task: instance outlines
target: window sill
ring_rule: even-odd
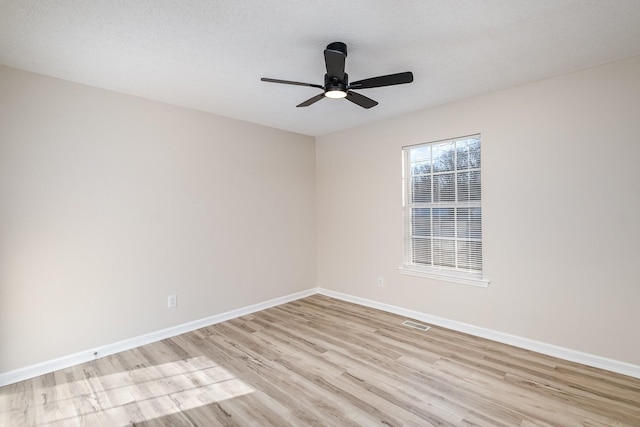
[[[460,276],[453,274],[448,274],[444,272],[427,271],[406,266],[402,266],[397,268],[400,274],[418,277],[433,279],[467,285],[486,288],[488,287],[490,280],[479,277],[475,277],[470,275]]]

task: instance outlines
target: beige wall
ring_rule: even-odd
[[[637,334],[640,323],[640,165],[640,57],[635,58],[466,100],[316,139],[318,230],[318,286],[361,297],[629,363],[640,365],[640,341]],[[400,275],[396,269],[402,262],[401,191],[401,146],[472,134],[482,133],[483,162],[484,268],[491,283],[487,289]],[[383,289],[376,285],[377,275],[386,278]]]
[[[640,283],[636,267],[640,261],[640,142],[640,57],[459,102],[317,139],[298,135],[10,69],[0,68],[0,372],[5,372],[300,291],[318,286],[487,328],[639,365]],[[396,269],[402,258],[401,195],[401,146],[480,132],[483,138],[483,184],[485,271],[492,284],[486,289],[400,275]],[[166,309],[166,297],[178,293],[178,309]],[[376,276],[385,277],[385,288],[377,287]]]
[[[315,152],[312,138],[14,70],[0,67],[0,373],[23,367],[307,289],[315,287]],[[178,308],[167,310],[167,295],[178,294]]]

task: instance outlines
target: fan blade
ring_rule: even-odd
[[[340,51],[327,49],[324,52],[327,75],[330,77],[337,77],[340,82],[343,82],[344,78],[345,70],[345,62],[346,54]]]
[[[320,94],[315,96],[307,100],[296,106],[297,107],[306,107],[311,105],[325,97],[323,92]]]
[[[323,86],[315,84],[298,82],[285,80],[266,78],[262,77],[260,81],[268,82],[285,84],[303,86],[313,87],[321,89],[323,89]]]
[[[413,76],[412,72],[401,72],[403,73],[398,73],[365,79],[353,82],[349,85],[349,89],[363,89],[380,87],[394,85],[410,83],[413,81]]]
[[[378,105],[378,102],[371,99],[358,93],[353,92],[348,90],[347,94],[346,99],[366,109],[368,109]]]

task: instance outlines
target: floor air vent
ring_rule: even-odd
[[[403,325],[417,329],[424,331],[425,331],[431,328],[430,327],[422,324],[407,320],[403,322]]]

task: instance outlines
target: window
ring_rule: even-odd
[[[403,204],[404,226],[404,259],[401,273],[483,286],[489,285],[482,275],[482,218],[481,195],[481,135],[463,137],[403,148]]]

